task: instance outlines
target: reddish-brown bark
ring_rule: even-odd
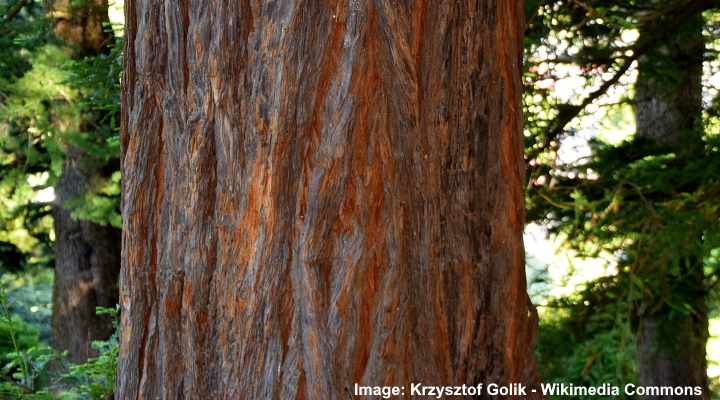
[[[248,0],[232,2],[126,0],[126,62],[123,101],[123,241],[121,349],[117,398],[337,399],[350,397],[353,384],[384,385],[530,382],[535,380],[532,343],[535,321],[525,290],[522,237],[523,221],[520,92],[522,1],[510,0],[473,2],[305,1],[260,2]]]

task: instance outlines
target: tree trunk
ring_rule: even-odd
[[[53,344],[56,349],[68,351],[69,361],[82,362],[95,353],[91,346],[92,341],[107,338],[113,333],[112,320],[107,316],[96,316],[96,307],[114,307],[118,302],[118,278],[120,266],[120,247],[121,235],[118,229],[75,219],[68,207],[69,203],[84,195],[99,172],[95,166],[98,162],[68,141],[66,148],[63,170],[55,189],[57,197],[53,209],[55,236],[55,272],[53,292],[53,315],[52,320]],[[84,1],[79,5],[70,5],[70,0],[58,0],[49,3],[57,35],[62,38],[75,57],[96,55],[105,50],[112,39],[104,30],[103,24],[109,22],[107,0]],[[76,129],[85,129],[82,120]],[[92,116],[81,116],[81,120],[93,118]]]
[[[536,321],[526,293],[523,260],[523,171],[520,103],[523,3],[517,0],[471,2],[299,1],[264,2],[248,0],[234,2],[126,0],[126,59],[123,96],[123,263],[121,275],[121,338],[117,398],[344,399],[352,397],[355,385],[405,385],[405,398],[410,396],[410,382],[450,385],[486,383],[535,382],[533,339]]]
[[[81,165],[86,157],[76,149],[71,149],[66,155],[63,173],[56,189],[56,204],[53,210],[55,236],[55,274],[53,292],[53,314],[52,318],[53,346],[59,350],[66,350],[70,361],[81,362],[96,353],[91,346],[92,341],[108,338],[114,331],[112,320],[109,316],[96,316],[96,307],[115,307],[118,302],[118,277],[120,265],[120,249],[121,235],[119,230],[113,227],[99,225],[89,221],[79,220],[71,216],[71,211],[65,206],[68,202],[84,194],[94,172],[85,170]]]
[[[698,386],[704,389],[702,398],[709,398],[705,349],[708,336],[708,319],[705,295],[702,253],[681,259],[679,273],[668,273],[672,269],[661,258],[647,257],[648,263],[639,267],[640,276],[653,281],[662,281],[664,287],[676,288],[674,295],[683,297],[682,302],[692,307],[692,313],[686,314],[673,309],[662,295],[655,293],[653,298],[645,299],[639,319],[637,355],[639,384],[645,386]],[[674,151],[681,159],[685,157],[697,157],[697,152],[702,151],[701,84],[704,43],[702,35],[703,19],[698,14],[683,26],[671,28],[678,33],[668,40],[650,51],[640,59],[635,102],[637,129],[637,138]],[[688,223],[687,232],[693,244],[702,243],[702,233],[694,231]],[[679,396],[646,396],[655,399],[677,399]]]

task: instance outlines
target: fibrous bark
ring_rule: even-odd
[[[534,313],[526,295],[523,259],[522,143],[520,105],[523,4],[519,1],[446,2],[330,1],[230,2],[126,0],[126,58],[122,116],[123,222],[123,263],[121,275],[121,345],[116,398],[343,399],[352,396],[353,384],[384,385],[535,382],[533,351]]]
[[[638,321],[637,354],[639,384],[645,386],[695,386],[703,388],[703,395],[687,398],[709,398],[705,347],[708,337],[708,312],[705,300],[704,273],[702,252],[690,256],[684,255],[679,262],[678,272],[671,273],[670,259],[649,257],[638,268],[639,277],[654,282],[662,282],[663,287],[673,288],[675,296],[691,308],[691,312],[683,312],[673,308],[662,295],[644,299]],[[702,150],[702,72],[704,45],[702,34],[703,19],[697,12],[686,24],[673,28],[675,33],[666,41],[660,43],[640,59],[638,80],[636,84],[635,105],[637,128],[637,139],[675,152],[680,160],[697,156],[696,152]],[[692,244],[701,250],[702,233],[693,230],[689,223],[685,228]],[[678,396],[646,396],[655,399],[678,399]]]
[[[82,362],[95,353],[91,346],[93,340],[107,339],[113,332],[113,325],[110,316],[96,316],[96,307],[115,307],[118,302],[118,278],[120,266],[120,231],[115,228],[77,219],[72,216],[71,203],[83,197],[99,174],[98,161],[67,139],[63,144],[65,148],[65,159],[62,173],[55,188],[56,196],[53,212],[55,237],[55,268],[53,294],[53,314],[52,319],[53,345],[56,349],[67,351],[69,361]],[[74,57],[97,55],[107,50],[112,35],[104,30],[104,24],[109,22],[107,0],[89,0],[71,4],[70,0],[58,0],[48,2],[56,33],[63,40],[69,51]],[[85,131],[90,128],[94,115],[81,115],[77,125],[64,128]]]

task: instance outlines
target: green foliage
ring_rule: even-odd
[[[39,0],[22,1],[0,0],[0,287],[2,291],[2,308],[0,312],[0,399],[105,399],[112,393],[117,357],[117,333],[107,341],[93,343],[100,355],[80,365],[72,365],[48,346],[52,270],[45,268],[53,264],[53,223],[52,219],[53,189],[62,173],[66,153],[70,148],[82,150],[87,167],[98,172],[83,195],[62,205],[71,209],[73,217],[119,227],[121,222],[119,214],[119,142],[118,125],[122,42],[119,38],[105,53],[93,57],[73,58],[66,47],[52,32],[53,23],[46,18],[45,3]],[[71,0],[70,8],[82,6],[85,1]],[[99,312],[116,314],[116,310],[99,310]]]
[[[524,103],[526,160],[528,164],[526,208],[529,221],[539,223],[566,240],[566,245],[582,256],[616,255],[618,263],[618,274],[593,283],[576,295],[554,300],[542,309],[538,359],[545,380],[580,384],[621,383],[634,382],[634,319],[645,313],[662,311],[667,319],[696,312],[706,293],[715,298],[720,275],[716,254],[720,246],[720,147],[718,143],[718,89],[705,81],[704,125],[701,144],[691,141],[671,148],[631,138],[635,128],[630,105],[634,94],[633,73],[638,57],[667,42],[670,34],[682,36],[695,21],[682,21],[685,4],[671,1],[595,1],[571,2],[536,0],[527,2],[528,20]],[[718,12],[714,10],[705,12],[706,70],[718,71],[717,52]],[[583,157],[568,161],[560,157],[563,147],[577,137],[579,132],[595,135]],[[678,69],[675,62],[656,62],[650,72],[665,84],[674,85],[685,71]],[[575,92],[556,90],[569,80],[573,81]],[[587,120],[602,120],[588,128]],[[704,272],[697,284],[697,271]]]
[[[44,9],[41,1],[31,1],[19,11],[15,18],[7,19],[8,15],[14,11],[17,1],[7,0],[0,0],[0,56],[0,89],[3,83],[21,76],[31,65],[27,58],[28,53],[38,46],[44,44],[47,38],[47,26],[44,20]],[[0,102],[3,97],[0,93]]]
[[[60,102],[72,92],[60,82],[66,74],[58,67],[67,57],[57,46],[52,45],[42,2],[30,0],[15,17],[0,24],[0,84],[0,240],[15,246],[22,251],[25,265],[47,264],[51,258],[51,230],[50,205],[38,196],[52,184],[52,179],[58,172],[59,161],[55,163],[56,169],[51,169],[54,154],[59,158],[59,151],[45,140],[56,133],[52,128],[52,120],[72,118],[70,107],[59,107]],[[9,12],[19,3],[0,1],[0,9]],[[3,268],[7,270],[18,270],[22,265],[11,265]]]
[[[119,330],[117,325],[118,315],[118,308],[104,308],[98,307],[98,314],[108,314],[114,317],[115,332],[107,341],[95,341],[92,346],[100,353],[98,357],[93,358],[82,364],[70,366],[70,372],[64,376],[64,380],[71,385],[73,389],[64,393],[61,399],[73,400],[78,399],[107,399],[113,392],[117,367],[118,351],[118,338]]]
[[[120,77],[122,70],[122,39],[118,38],[107,54],[102,54],[71,61],[64,66],[69,75],[65,82],[79,93],[76,104],[83,116],[84,129],[75,133],[69,137],[69,143],[80,148],[88,155],[87,159],[97,164],[94,168],[101,171],[84,196],[69,202],[65,206],[73,210],[73,217],[92,221],[101,224],[109,224],[119,228],[122,224],[119,212],[120,189],[119,156],[120,152],[119,125],[118,119],[120,108]]]
[[[592,255],[602,251],[624,254],[620,264],[629,271],[635,271],[647,264],[662,266],[651,275],[644,275],[643,281],[632,287],[639,298],[661,298],[674,308],[683,307],[684,284],[668,289],[664,284],[669,281],[682,283],[686,268],[682,266],[694,258],[710,256],[712,250],[720,247],[720,225],[716,224],[720,216],[720,207],[715,199],[720,191],[720,154],[713,150],[715,145],[708,141],[703,157],[679,157],[669,149],[653,148],[641,141],[636,140],[613,146],[598,142],[594,143],[593,156],[579,163],[555,170],[552,187],[536,188],[539,200],[529,200],[528,211],[534,213],[537,207],[547,209],[549,201],[555,205],[547,215],[547,221],[555,231],[565,233],[574,247]],[[595,175],[596,179],[584,179],[577,177]],[[718,272],[708,271],[712,276]]]
[[[89,167],[99,172],[84,195],[63,206],[71,208],[74,217],[119,227],[119,128],[118,124],[122,42],[120,38],[103,54],[76,59],[71,58],[68,52],[48,31],[48,23],[43,17],[42,5],[31,2],[12,20],[12,39],[6,47],[0,46],[0,62],[12,63],[13,68],[6,70],[0,69],[0,240],[14,244],[34,257],[48,261],[52,239],[51,203],[53,199],[52,190],[62,172],[65,153],[71,147],[82,149]]]
[[[543,307],[537,355],[543,382],[569,383],[586,386],[596,386],[606,383],[622,387],[628,383],[635,382],[635,344],[630,319],[630,304],[625,297],[624,280],[613,277],[593,281],[577,294],[570,297],[555,300]]]
[[[33,394],[43,384],[48,380],[50,363],[58,357],[57,353],[49,347],[40,342],[37,329],[25,321],[18,315],[11,312],[10,304],[6,291],[0,286],[0,394],[5,398],[22,398],[26,394]]]
[[[5,306],[10,314],[30,325],[31,329],[39,334],[40,340],[48,340],[50,336],[49,328],[51,312],[52,278],[52,270],[42,267],[34,267],[16,274],[6,273],[0,275],[0,288],[5,296]]]
[[[85,363],[74,365],[67,362],[63,354],[57,352],[39,340],[38,332],[32,325],[24,321],[16,314],[11,313],[4,296],[0,305],[0,355],[0,399],[32,400],[43,399],[74,400],[105,400],[113,394],[118,352],[118,337],[117,322],[115,322],[116,331],[107,341],[95,341],[92,346],[99,352],[98,356],[90,359]],[[118,309],[98,308],[98,314],[110,314],[117,321]]]

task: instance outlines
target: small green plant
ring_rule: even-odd
[[[630,304],[623,297],[627,291],[623,285],[626,280],[611,276],[588,282],[586,287],[573,295],[549,301],[546,309],[541,312],[541,316],[537,355],[542,381],[550,383],[569,383],[585,386],[599,386],[605,383],[618,386],[636,381],[635,338],[628,316]]]
[[[42,400],[46,399],[69,400],[105,400],[113,395],[118,353],[117,308],[97,308],[97,313],[113,316],[116,332],[106,340],[93,342],[93,347],[100,353],[83,364],[69,364],[65,354],[54,350],[40,340],[37,329],[25,321],[17,314],[13,313],[5,290],[0,287],[0,400]]]
[[[118,355],[118,308],[109,308],[97,307],[97,314],[112,315],[116,332],[107,340],[93,342],[93,348],[99,351],[99,355],[82,364],[70,365],[70,371],[64,377],[65,383],[73,387],[59,398],[65,400],[106,399],[113,395]]]
[[[2,352],[0,356],[0,399],[23,398],[36,392],[38,388],[47,384],[49,376],[49,368],[52,362],[58,359],[60,355],[48,346],[40,342],[37,330],[17,315],[12,313],[6,290],[0,287],[0,348]]]

